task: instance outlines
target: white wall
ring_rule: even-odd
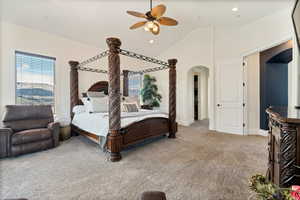
[[[162,54],[159,56],[164,59],[173,58],[178,58],[177,71],[177,121],[182,125],[190,125],[194,121],[193,114],[193,93],[191,88],[193,88],[193,83],[189,78],[192,68],[198,66],[203,66],[208,67],[211,73],[213,70],[213,27],[207,27],[205,28],[200,28],[194,31],[189,34],[182,40],[176,43]],[[158,81],[159,90],[162,94],[163,98],[162,106],[166,111],[168,107],[168,72],[157,72],[152,74],[157,77]],[[213,80],[210,80],[210,85],[214,85]],[[213,112],[209,114],[211,116]]]
[[[56,111],[59,116],[69,116],[69,69],[68,61],[73,60],[83,60],[99,53],[99,49],[94,47],[89,46],[57,36],[8,23],[2,22],[2,40],[1,44],[2,50],[1,71],[0,78],[1,82],[0,87],[0,101],[1,103],[0,110],[2,114],[3,110],[3,106],[9,104],[15,104],[15,52],[16,50],[54,57],[56,58],[56,72],[55,77],[56,81],[55,88],[55,95]],[[97,80],[102,80],[107,78],[100,74],[80,72],[80,90],[82,91],[89,87],[93,83]]]
[[[177,108],[178,114],[177,118],[178,122],[184,125],[190,125],[193,121],[193,110],[191,105],[192,93],[188,92],[189,83],[188,76],[188,71],[195,66],[204,66],[209,68],[210,79],[209,83],[210,87],[209,109],[210,129],[215,129],[215,103],[216,89],[218,80],[215,80],[215,74],[216,68],[223,67],[222,63],[226,63],[231,60],[240,60],[240,68],[242,64],[243,57],[259,50],[267,48],[288,40],[292,38],[292,32],[291,9],[283,10],[274,14],[260,19],[249,24],[238,27],[215,27],[200,28],[187,35],[184,39],[175,44],[160,56],[164,58],[178,58],[179,62],[177,66],[177,81],[178,85],[177,94]],[[156,75],[160,81],[160,89],[163,93],[164,98],[167,94],[167,76],[160,73]],[[297,91],[293,91],[293,94],[297,94]]]
[[[225,33],[223,30],[217,31],[216,42],[216,61],[227,59],[240,59],[242,64],[243,56],[249,55],[249,54],[263,50],[281,43],[293,38],[292,29],[291,10],[284,10],[269,16],[265,17],[250,24],[243,26],[238,30],[225,30]],[[259,89],[257,84],[259,84],[258,77],[259,73],[258,68],[249,69],[248,65],[246,69],[256,74],[251,74],[248,78],[249,83],[246,84],[251,88],[248,92],[248,97],[249,99],[246,104],[248,122],[246,121],[246,126],[250,134],[258,134],[259,127],[257,119],[259,119],[258,115],[259,109]],[[295,87],[291,87],[290,96],[290,101],[294,103],[298,92]],[[259,57],[250,59],[250,64],[255,66],[255,62],[259,62]],[[296,77],[291,77],[293,85],[297,85]],[[234,50],[227,51],[226,46],[231,46],[234,45]],[[295,71],[297,67],[293,61],[291,69]],[[232,37],[225,37],[224,33],[228,34],[228,31],[230,32]],[[222,67],[221,65],[216,67]],[[252,82],[258,80],[254,83]]]

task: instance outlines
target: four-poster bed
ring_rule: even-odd
[[[102,53],[81,63],[74,61],[70,61],[69,63],[71,67],[70,76],[70,87],[71,115],[72,119],[74,118],[73,109],[76,105],[81,105],[82,103],[79,97],[78,80],[78,71],[87,71],[101,73],[108,73],[108,81],[100,81],[92,85],[87,91],[108,91],[108,133],[105,144],[110,155],[110,162],[119,161],[121,158],[121,151],[129,146],[140,142],[146,139],[168,134],[169,138],[175,138],[177,130],[176,115],[176,59],[171,59],[166,62],[131,52],[121,49],[120,50],[121,42],[118,38],[108,38],[107,42],[109,50]],[[130,74],[141,73],[145,73],[162,70],[164,69],[169,69],[169,114],[164,117],[158,114],[140,118],[131,123],[127,124],[123,127],[121,127],[121,104],[120,81],[120,76],[123,76],[123,95],[128,96],[128,77]],[[120,54],[160,65],[159,67],[143,70],[138,72],[134,72],[126,70],[125,69],[121,75],[120,68]],[[85,67],[84,66],[108,55],[108,70],[109,71]],[[72,131],[76,133],[84,135],[95,141],[99,141],[100,139],[98,135],[84,130],[73,124],[72,125]],[[123,117],[122,119],[122,126],[123,124]]]

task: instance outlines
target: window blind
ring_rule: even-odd
[[[50,105],[54,106],[54,97],[55,67],[55,63],[56,59],[54,58],[38,55],[23,52],[15,51],[16,67],[16,104],[30,104],[37,105],[41,104]]]

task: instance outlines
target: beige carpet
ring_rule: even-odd
[[[177,140],[164,138],[141,147],[133,149],[123,153],[123,161],[116,163],[107,162],[105,155],[97,147],[82,137],[75,137],[61,144],[58,148],[10,159],[1,160],[1,166],[0,199],[9,198],[25,197],[31,200],[66,200],[71,199],[90,200],[117,200],[122,199],[136,200],[142,192],[148,190],[160,190],[166,192],[168,200],[246,200],[250,194],[248,188],[248,178],[254,173],[265,173],[267,157],[266,149],[267,139],[263,137],[253,136],[240,136],[210,132],[200,126],[180,127]]]

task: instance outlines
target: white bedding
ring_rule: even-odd
[[[83,130],[94,134],[99,136],[106,137],[108,133],[109,127],[108,117],[108,113],[93,113],[84,112],[76,114],[75,115],[72,121],[72,124]],[[140,121],[147,118],[159,117],[168,118],[168,114],[162,112],[158,110],[144,110],[142,109],[138,112],[134,112],[130,113],[124,112],[121,113],[121,127],[124,127],[134,122]]]

